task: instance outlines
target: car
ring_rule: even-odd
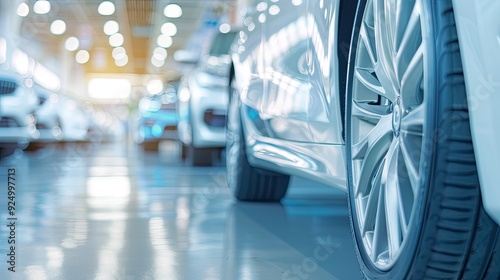
[[[61,118],[59,112],[60,111],[59,96],[58,94],[37,86],[35,88],[35,92],[38,97],[38,107],[35,112],[34,115],[36,123],[36,127],[39,133],[39,137],[36,139],[36,143],[48,143],[61,141],[63,138],[63,133],[61,129]]]
[[[140,115],[139,116],[139,123],[138,132],[136,135],[136,142],[143,145],[145,149],[157,149],[159,141],[164,140],[177,140],[177,131],[178,117],[176,109],[177,94],[173,86],[169,86],[163,93],[141,98],[138,105]]]
[[[88,134],[91,122],[91,117],[87,115],[85,109],[84,109],[80,100],[74,98],[63,94],[59,94],[58,97],[59,101],[58,112],[57,112],[59,117],[61,129],[63,134],[62,142],[68,142],[83,143],[89,141]]]
[[[179,139],[183,143],[184,151],[190,150],[192,155],[192,161],[193,165],[210,165],[214,154],[214,150],[219,150],[225,147],[225,128],[226,112],[228,104],[227,87],[227,78],[229,74],[230,58],[228,54],[230,46],[235,37],[236,31],[230,31],[226,33],[219,32],[213,39],[209,49],[195,69],[186,77],[184,77],[179,87],[179,100],[178,104],[179,118]],[[187,157],[186,151],[182,157]]]
[[[228,112],[226,153],[228,185],[236,198],[243,201],[279,201],[285,196],[290,178],[294,174],[346,191],[353,239],[361,271],[367,279],[500,279],[500,211],[498,177],[500,166],[500,112],[495,108],[500,102],[500,52],[497,17],[500,12],[500,2],[491,1],[429,0],[323,0],[257,1],[256,12],[245,19],[243,27],[231,48],[230,101]],[[282,279],[300,279],[298,275],[289,274]]]
[[[32,115],[36,109],[38,104],[36,96],[31,89],[25,86],[23,77],[17,74],[3,70],[2,69],[0,72],[0,154],[2,157],[10,155],[17,147],[26,148],[30,141],[34,140],[39,136],[35,126],[35,119]]]

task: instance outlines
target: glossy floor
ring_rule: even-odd
[[[178,160],[175,146],[167,143],[161,146],[160,152],[144,152],[133,145],[122,143],[95,146],[70,146],[20,153],[1,161],[0,172],[0,222],[6,225],[0,226],[0,279],[227,279],[231,280],[240,279],[360,279],[349,228],[346,198],[344,194],[324,186],[293,178],[287,198],[280,204],[238,203],[232,199],[225,185],[225,167],[195,168]],[[10,216],[8,210],[7,175],[9,167],[15,169],[15,214]],[[8,271],[10,246],[8,237],[13,234],[15,238],[15,272]],[[10,217],[16,217],[14,232],[8,227]]]

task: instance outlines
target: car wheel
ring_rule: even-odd
[[[181,152],[180,150],[181,159],[184,160],[188,157],[188,148],[190,148],[182,143],[181,144]]]
[[[359,7],[351,45],[350,65],[347,90],[346,123],[346,150],[351,224],[360,266],[366,277],[372,279],[498,279],[500,272],[500,256],[499,227],[491,220],[482,207],[479,184],[471,136],[463,72],[452,4],[452,0],[362,0]]]
[[[3,158],[7,157],[13,154],[17,148],[17,144],[4,143],[0,143],[0,159]]]
[[[152,140],[148,141],[144,141],[142,144],[142,147],[144,151],[158,151],[159,149],[159,140]]]
[[[289,176],[251,166],[246,155],[246,150],[239,110],[239,98],[234,96],[233,83],[232,79],[230,88],[233,90],[231,94],[230,105],[226,130],[227,139],[226,140],[226,160],[228,185],[236,198],[243,201],[278,201],[282,199],[286,193],[289,182]]]

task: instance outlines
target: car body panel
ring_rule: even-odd
[[[500,187],[498,180],[500,165],[500,147],[499,143],[500,135],[500,112],[498,108],[500,101],[500,22],[497,18],[500,14],[500,2],[495,0],[474,1],[466,0],[453,0],[462,57],[469,107],[469,112],[473,141],[481,187],[483,204],[487,213],[500,225],[500,204],[498,200],[500,196]]]
[[[39,100],[39,106],[35,112],[36,126],[40,134],[36,141],[37,142],[54,142],[59,141],[63,139],[63,134],[60,126],[58,113],[60,104],[59,103],[59,97],[56,93],[52,93],[41,89],[36,89],[35,91],[38,96]]]
[[[337,41],[335,29],[338,18],[339,1],[266,1],[266,5],[258,4],[255,13],[245,19],[244,26],[232,47],[232,59],[234,64],[236,89],[241,102],[240,112],[249,161],[253,166],[293,175],[300,175],[346,191],[345,147],[341,132],[342,128],[337,73],[338,66],[334,58],[337,54]]]

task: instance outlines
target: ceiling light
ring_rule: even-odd
[[[29,7],[26,3],[22,2],[24,3],[20,3],[17,9],[17,15],[21,16],[22,17],[26,17],[29,13]]]
[[[66,25],[64,21],[60,20],[56,20],[54,21],[53,21],[50,27],[51,34],[52,33],[56,35],[60,35],[63,34],[66,30]]]
[[[224,23],[219,26],[219,31],[222,33],[227,33],[231,30],[231,26],[228,24],[226,23]]]
[[[170,4],[166,6],[164,10],[164,14],[166,17],[173,18],[179,18],[182,14],[182,9],[179,5],[175,4]]]
[[[296,6],[298,6],[302,4],[304,2],[301,0],[292,0],[292,4]]]
[[[127,65],[128,61],[128,57],[125,53],[120,59],[116,59],[115,62],[116,65],[120,67],[122,67],[126,65]]]
[[[124,38],[122,34],[120,33],[115,33],[109,37],[109,44],[114,47],[117,47],[123,45],[124,41]]]
[[[126,50],[122,47],[115,47],[112,52],[112,56],[115,60],[122,59],[126,54]]]
[[[74,37],[70,37],[66,39],[65,44],[65,48],[69,51],[75,51],[79,46],[79,42],[78,38]]]
[[[175,36],[177,33],[177,28],[175,24],[170,22],[166,22],[168,23],[164,23],[161,28],[161,33],[162,33],[168,36]]]
[[[106,35],[111,35],[117,33],[119,30],[119,25],[116,21],[112,20],[110,20],[106,22],[103,27],[103,30]]]
[[[275,5],[272,5],[269,9],[269,14],[272,15],[277,15],[280,11],[280,10],[279,6]]]
[[[160,47],[156,47],[153,52],[153,57],[157,58],[159,60],[163,60],[167,58],[167,52],[164,48]]]
[[[151,62],[153,66],[158,67],[158,68],[163,66],[165,64],[165,60],[161,59],[157,59],[154,55],[151,59]]]
[[[50,13],[51,6],[50,2],[46,0],[40,0],[36,2],[35,3],[33,9],[35,13],[40,14],[47,14],[49,11]]]
[[[76,62],[80,64],[83,64],[89,61],[90,56],[88,51],[84,50],[79,50],[76,55],[75,58]]]
[[[115,6],[112,2],[108,1],[104,1],[98,5],[98,13],[102,15],[112,15],[115,11]]]
[[[160,93],[163,89],[163,83],[161,80],[157,79],[153,79],[149,81],[146,88],[148,93],[151,94],[151,95]]]
[[[171,37],[163,34],[161,35],[159,35],[157,39],[157,44],[161,47],[165,48],[169,48],[172,45],[173,41]]]

